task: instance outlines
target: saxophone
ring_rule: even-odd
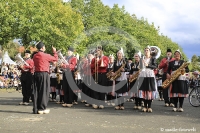
[[[125,63],[123,63],[121,67],[115,72],[115,75],[110,77],[110,80],[115,80],[121,76],[121,69],[125,67]]]
[[[141,69],[139,70],[134,74],[133,73],[132,78],[129,78],[129,81],[130,83],[136,80],[137,80],[138,77],[141,71]]]
[[[60,84],[60,80],[61,80],[59,71],[58,62],[57,64],[56,68],[57,66],[57,71],[56,75],[58,84]]]
[[[141,71],[145,69],[144,63],[143,62],[144,58],[143,54],[141,59],[140,57],[139,64],[140,66],[138,71],[134,74],[133,73],[132,78],[129,78],[129,81],[130,83],[136,80],[137,80],[138,77]],[[133,68],[133,67],[132,66],[132,68]],[[140,70],[140,68],[141,68],[141,69]]]
[[[190,63],[189,64],[186,60],[171,76],[170,79],[167,79],[163,82],[162,87],[164,89],[165,89],[169,86],[170,86],[171,83],[177,79],[180,75],[184,75],[185,74],[185,70],[182,70],[187,67]]]
[[[113,71],[114,70],[111,70],[107,73],[106,74],[107,78],[110,79],[112,75],[111,75]]]

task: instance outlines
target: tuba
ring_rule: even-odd
[[[25,62],[23,58],[22,58],[20,53],[18,53],[15,57],[15,59],[18,61],[16,62],[18,66],[20,66],[24,65],[29,66],[28,62],[27,64],[26,61]],[[28,69],[25,70],[24,68],[23,71],[28,71]]]
[[[155,46],[148,46],[150,47],[151,55],[152,56],[156,58],[157,59],[160,57],[161,53],[161,51],[159,47]]]
[[[69,64],[67,60],[66,61],[63,55],[62,56],[61,50],[58,50],[57,53],[59,58],[57,62],[58,63],[58,67],[59,66],[63,63],[68,65]]]

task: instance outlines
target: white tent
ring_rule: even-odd
[[[9,56],[7,50],[3,56],[3,59],[1,63],[5,62],[4,63],[12,64],[16,65],[16,63],[12,60],[11,59]]]

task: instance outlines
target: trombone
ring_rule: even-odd
[[[95,73],[95,82],[97,85],[98,81],[98,64],[97,57],[98,59],[97,55],[98,57],[98,53],[95,53],[95,71],[94,69]]]
[[[98,51],[98,47],[97,46],[97,50],[95,54],[94,53],[95,57],[95,83],[98,83],[98,70],[99,68],[98,67],[104,67],[103,59],[103,55],[102,50],[101,48],[100,55],[99,57]],[[97,62],[97,58],[98,58],[102,61],[101,62],[100,66],[98,66],[98,63],[99,59]]]

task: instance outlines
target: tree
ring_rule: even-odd
[[[76,12],[72,10],[71,6],[68,4],[64,4],[60,1],[56,0],[14,0],[16,1],[9,0],[5,0],[1,2],[0,11],[2,11],[0,14],[1,18],[3,21],[1,22],[2,30],[0,30],[0,35],[4,36],[3,40],[1,37],[0,41],[4,46],[7,41],[16,38],[21,38],[24,45],[27,46],[32,42],[42,40],[46,45],[48,53],[51,51],[51,47],[52,45],[59,49],[66,51],[68,47],[73,41],[83,30],[84,26],[83,26],[81,14]]]
[[[41,40],[47,45],[47,52],[51,52],[51,46],[54,46],[58,49],[62,49],[65,53],[69,45],[74,45],[76,51],[81,55],[85,55],[84,51],[88,49],[88,47],[95,47],[98,45],[105,45],[105,55],[115,53],[122,47],[124,50],[127,58],[133,57],[134,53],[139,50],[143,52],[144,47],[148,45],[153,46],[158,46],[162,52],[161,56],[158,60],[166,56],[166,52],[167,48],[171,48],[174,51],[178,49],[182,52],[182,57],[186,60],[188,60],[182,49],[178,44],[174,42],[168,37],[160,33],[160,27],[155,27],[153,23],[149,23],[147,18],[137,18],[135,14],[131,14],[127,13],[124,6],[120,8],[117,4],[114,4],[112,8],[103,4],[101,0],[71,0],[66,3],[56,0],[7,0],[2,0],[0,4],[0,45],[1,43],[3,48],[10,40],[17,38],[21,38],[25,48],[34,42]],[[113,27],[117,29],[119,30],[113,30]]]
[[[11,41],[9,42],[4,46],[2,50],[3,50],[3,53],[7,51],[11,59],[14,59],[15,55],[20,52],[24,52],[23,48],[24,50],[24,48],[19,46],[19,44],[17,43],[13,43],[15,42]]]
[[[191,60],[191,64],[192,70],[190,71],[195,71],[196,70],[200,71],[200,68],[198,58],[196,55],[193,55]]]

